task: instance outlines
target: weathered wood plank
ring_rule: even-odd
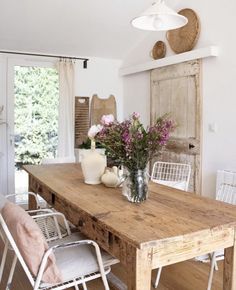
[[[189,61],[178,64],[167,66],[168,67],[159,68],[152,70],[152,73],[155,80],[158,81],[173,79],[181,77],[189,76],[193,76],[199,73],[200,72],[199,61],[200,60],[192,60],[194,61]]]
[[[226,248],[232,246],[234,243],[234,227],[220,230],[220,231],[212,229],[201,233],[201,237],[198,233],[195,233],[186,237],[181,237],[177,238],[171,242],[166,241],[156,247],[153,247],[153,251],[152,268],[155,269],[161,266],[165,266],[184,261],[219,250],[221,248]]]
[[[152,260],[152,256],[151,249],[141,251],[141,250],[130,247],[128,252],[127,253],[127,280],[128,290],[150,290],[151,286],[151,280]]]
[[[224,267],[223,278],[223,290],[236,290],[236,252],[235,243],[233,246],[225,249]]]

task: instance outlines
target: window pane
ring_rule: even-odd
[[[14,113],[15,123],[15,146],[16,188],[17,193],[27,191],[27,174],[21,170],[22,164],[40,164],[43,158],[51,158],[55,157],[58,143],[58,107],[59,103],[58,82],[58,74],[56,69],[51,68],[31,67],[15,66],[15,77],[14,81],[15,97],[15,109]]]

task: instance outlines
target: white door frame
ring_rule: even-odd
[[[8,125],[7,134],[7,193],[10,194],[15,192],[15,157],[14,134],[14,67],[17,66],[41,67],[50,68],[55,68],[56,60],[54,59],[48,62],[48,59],[35,57],[36,58],[32,58],[20,57],[19,58],[13,57],[9,57],[7,63],[7,98],[6,102],[7,110],[7,117],[6,117]]]
[[[7,186],[8,185],[7,180],[8,163],[7,160],[7,137],[6,139],[7,133],[7,122],[6,117],[7,107],[6,102],[7,90],[6,79],[7,61],[6,57],[0,55],[0,194],[7,194],[8,191]]]

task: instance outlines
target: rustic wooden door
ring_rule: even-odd
[[[159,160],[170,162],[190,163],[192,169],[189,190],[201,194],[201,145],[202,111],[201,104],[200,81],[200,71],[201,65],[200,60],[195,60],[153,70],[151,73],[151,125],[155,122],[156,118],[166,113],[170,113],[172,118],[177,122],[177,127],[169,143],[161,155],[158,159]]]

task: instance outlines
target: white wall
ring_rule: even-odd
[[[118,72],[121,65],[121,61],[117,60],[98,58],[91,58],[88,64],[88,69],[84,69],[79,63],[76,68],[76,81],[75,96],[85,96],[92,97],[93,94],[97,94],[100,98],[108,98],[111,94],[116,97],[117,107],[117,113],[118,119],[123,119],[123,84],[122,79],[119,75]]]
[[[139,112],[141,115],[141,119],[143,123],[147,126],[150,122],[150,78],[149,73],[143,72],[144,73],[140,73],[132,75],[127,76],[123,78],[124,82],[124,117],[127,118],[134,112]]]
[[[203,186],[202,194],[206,196],[214,197],[215,193],[215,181],[217,169],[233,169],[236,171],[236,70],[236,59],[235,55],[236,47],[236,39],[235,35],[236,19],[235,15],[236,3],[234,0],[228,0],[226,5],[222,5],[222,1],[218,0],[212,1],[204,1],[184,0],[180,1],[174,0],[168,4],[177,10],[188,7],[193,9],[197,12],[201,19],[201,35],[197,47],[203,47],[214,44],[220,46],[220,57],[209,59],[203,61],[202,89],[203,105]],[[147,72],[126,77],[124,77],[124,116],[128,115],[133,111],[139,111],[146,122],[149,120],[149,111],[147,107],[149,103],[150,93],[150,74]],[[150,59],[149,54],[154,44],[157,40],[165,40],[165,33],[151,33],[145,32],[146,36],[145,40],[137,45],[135,49],[128,54],[124,62],[123,66],[142,62]],[[210,132],[209,127],[210,124],[216,124],[217,132],[215,133]],[[168,47],[168,55],[172,53]]]

